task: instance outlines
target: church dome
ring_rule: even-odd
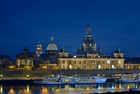
[[[82,45],[85,50],[91,49],[92,50],[96,51],[96,44],[94,39],[90,38],[87,38],[83,39]]]
[[[53,36],[51,39],[51,43],[47,46],[46,50],[49,51],[49,50],[54,51],[52,50],[56,51],[58,50],[58,49],[55,43],[53,43]]]

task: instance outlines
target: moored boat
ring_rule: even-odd
[[[53,85],[66,84],[66,81],[65,83],[64,78],[63,80],[61,75],[56,75],[58,76],[46,76],[40,81],[34,81],[35,84],[48,84]]]
[[[133,83],[140,82],[140,77],[136,74],[123,74],[121,78],[121,79],[118,80],[118,82]]]
[[[88,84],[101,83],[105,83],[107,79],[108,78],[101,78],[97,76],[64,76],[58,75],[56,76],[49,76],[43,77],[45,78],[41,80],[43,81],[34,81],[35,84],[51,84],[55,85],[60,84]]]

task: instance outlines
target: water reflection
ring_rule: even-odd
[[[15,92],[13,88],[10,89],[8,94],[15,94]]]
[[[73,94],[80,93],[78,94],[84,93],[88,94],[89,93],[101,93],[112,92],[116,92],[129,91],[131,89],[136,90],[140,90],[140,86],[139,83],[107,83],[105,84],[85,84],[69,85],[45,85],[43,86],[39,85],[29,86],[31,85],[23,86],[6,86],[0,85],[0,94],[6,94],[4,93],[9,94],[35,94],[33,93],[40,94],[69,94],[67,93]]]
[[[30,86],[28,85],[27,84],[27,88],[23,90],[23,93],[26,94],[32,94],[30,90]]]
[[[0,94],[3,94],[3,87],[4,86],[0,85]]]
[[[49,94],[49,92],[47,88],[43,87],[41,91],[41,94]]]

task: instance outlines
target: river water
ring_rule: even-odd
[[[23,85],[25,86],[21,85],[15,86],[9,85],[11,86],[0,85],[0,94],[80,94],[97,93],[101,93],[112,92],[116,92],[129,91],[130,89],[130,88],[136,91],[139,91],[140,89],[140,84],[138,83],[108,83],[104,84],[88,84],[66,85]]]

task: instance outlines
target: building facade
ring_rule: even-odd
[[[42,54],[42,48],[40,42],[37,46],[36,54],[38,61],[40,58],[41,63],[39,64],[40,68],[40,69],[55,70],[67,70],[71,69],[73,70],[77,69],[84,70],[103,69],[125,69],[124,58],[124,53],[121,52],[120,49],[115,50],[115,51],[113,54],[109,55],[105,55],[101,54],[101,49],[99,45],[98,46],[96,49],[96,43],[94,38],[92,38],[91,29],[89,25],[88,25],[86,29],[86,33],[85,37],[82,41],[81,47],[78,48],[76,54],[70,56],[68,52],[65,52],[64,48],[60,49],[60,51],[58,51],[58,47],[57,46],[53,41],[53,37],[52,36],[51,41],[49,44],[46,49],[46,53],[44,54]],[[29,66],[33,66],[33,62],[35,58],[31,55],[30,54],[28,58],[28,51],[25,51],[28,49],[25,49],[23,54],[17,56],[16,60],[18,66],[23,65]]]
[[[71,57],[59,57],[58,60],[58,67],[60,70],[63,69],[67,70],[68,69],[78,69],[85,70],[102,69],[124,69],[125,65],[124,67],[124,53],[120,52],[120,49],[118,49],[112,54],[109,56],[103,55],[102,56],[100,47],[99,45],[97,49],[96,50],[96,45],[95,40],[96,39],[92,38],[91,29],[89,25],[88,25],[86,29],[86,35],[82,42],[81,48],[80,46],[77,51],[77,52],[74,56],[70,58]]]
[[[124,59],[106,58],[58,58],[58,66],[60,70],[63,69],[67,70],[68,69],[78,69],[85,70],[100,69],[124,69]]]
[[[29,53],[27,48],[25,46],[25,50],[24,48],[23,53],[19,54],[16,55],[16,63],[19,69],[32,69],[34,64],[33,61],[34,63],[35,58],[35,54],[33,53]]]

